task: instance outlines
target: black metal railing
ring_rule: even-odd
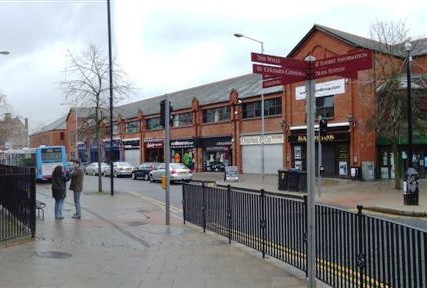
[[[316,205],[316,278],[334,287],[427,287],[427,268],[426,264],[427,248],[427,232],[391,221],[362,214],[363,207],[359,205],[357,213],[325,205]],[[262,252],[262,256],[269,255],[307,272],[307,203],[305,195],[292,195],[232,187],[220,187],[200,182],[198,183],[183,183],[183,206],[184,220],[227,237],[231,244],[232,240]]]
[[[36,221],[35,202],[36,204],[36,193],[35,172],[34,168],[29,168],[12,166],[0,165],[0,242],[4,241],[29,237],[35,237]]]

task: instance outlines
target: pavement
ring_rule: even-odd
[[[70,218],[74,212],[71,193],[66,199],[64,207],[64,220],[54,220],[54,202],[51,196],[49,185],[37,185],[37,199],[46,203],[44,217],[37,217],[37,231],[35,239],[11,243],[0,247],[0,287],[136,287],[186,287],[190,288],[231,287],[308,287],[304,273],[286,264],[271,257],[262,258],[261,253],[237,243],[228,244],[228,239],[210,232],[203,233],[202,229],[189,223],[183,224],[179,207],[172,209],[170,225],[165,225],[165,212],[163,204],[136,193],[122,192],[117,185],[115,195],[85,190],[81,198],[82,206],[82,220],[77,220]],[[365,209],[382,210],[381,212],[405,213],[417,217],[425,217],[427,204],[427,182],[421,181],[420,190],[419,205],[412,206],[404,205],[402,193],[393,189],[394,181],[355,181],[343,179],[323,179],[320,195],[316,189],[316,202],[354,209],[359,205],[363,205]],[[247,188],[264,189],[271,192],[290,193],[278,189],[278,175],[265,175],[264,179],[259,175],[240,175],[239,182],[223,182],[223,173],[196,173],[194,179],[214,182],[218,185],[228,185]],[[324,284],[319,282],[317,287],[328,287]]]
[[[395,184],[394,180],[361,181],[357,180],[337,178],[321,178],[320,190],[318,183],[319,178],[315,180],[315,199],[316,203],[331,205],[336,206],[350,210],[357,210],[357,205],[362,205],[365,212],[372,212],[381,213],[387,215],[395,215],[417,217],[427,217],[427,180],[423,179],[419,181],[419,198],[418,205],[405,205],[403,198],[403,192],[394,188]],[[195,179],[214,182],[219,185],[230,185],[236,187],[261,189],[272,192],[288,194],[301,195],[307,193],[283,191],[278,189],[278,175],[264,175],[264,179],[259,175],[244,174],[239,176],[239,181],[235,182],[225,181],[223,173],[201,173],[194,176]]]

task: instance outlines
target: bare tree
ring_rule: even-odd
[[[67,102],[72,103],[77,107],[84,107],[85,110],[90,110],[94,112],[85,115],[90,115],[83,125],[85,131],[93,131],[94,142],[96,142],[98,154],[98,166],[99,172],[98,191],[102,192],[102,177],[101,172],[102,152],[101,138],[103,132],[105,133],[106,122],[108,114],[104,112],[109,110],[110,89],[109,72],[109,63],[107,55],[94,45],[90,45],[88,50],[78,57],[75,57],[70,51],[68,54],[69,60],[69,64],[65,71],[65,75],[66,79],[60,83],[61,88]],[[114,65],[113,72],[114,83],[113,90],[114,104],[133,93],[134,89],[130,81],[127,80],[126,74]]]
[[[402,172],[401,159],[399,153],[398,145],[400,137],[405,134],[405,129],[407,126],[407,103],[406,90],[402,87],[406,83],[405,70],[406,53],[404,49],[404,42],[409,41],[408,30],[404,22],[399,22],[378,22],[372,25],[370,31],[371,37],[373,41],[374,49],[380,53],[375,53],[375,73],[374,77],[376,90],[377,112],[369,122],[368,129],[376,129],[378,135],[389,140],[391,145],[394,157],[395,169],[395,189],[401,189]],[[422,115],[416,108],[418,102],[414,101],[412,110],[416,118]],[[416,40],[411,43],[416,47]]]
[[[11,113],[11,107],[7,99],[7,96],[4,94],[0,92],[0,120],[5,120],[5,117],[6,113]],[[5,125],[5,121],[2,121],[0,125],[0,142],[3,146],[5,143],[5,141],[7,136],[7,132],[8,132]]]

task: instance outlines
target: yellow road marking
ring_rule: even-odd
[[[166,208],[166,206],[164,202],[158,200],[148,196],[142,195],[136,192],[128,192],[140,198],[158,206],[164,208]],[[183,210],[179,208],[174,206],[172,206],[170,204],[170,208],[171,212],[177,213],[181,213],[182,211]]]

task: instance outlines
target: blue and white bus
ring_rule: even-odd
[[[34,167],[36,172],[36,181],[45,181],[51,179],[54,168],[59,165],[63,167],[67,173],[71,168],[67,160],[67,156],[65,146],[45,146],[43,145],[36,148],[26,148],[14,150],[15,149],[2,151],[0,158],[2,163],[8,165],[27,167]]]

